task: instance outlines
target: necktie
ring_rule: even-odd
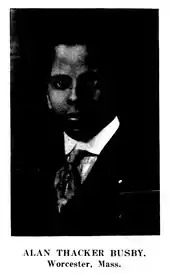
[[[55,187],[57,195],[57,206],[59,213],[61,213],[63,208],[67,203],[75,194],[76,190],[79,185],[81,185],[81,178],[80,173],[78,169],[78,167],[82,158],[86,155],[85,151],[81,150],[73,149],[71,153],[70,154],[66,156],[66,161],[63,167],[57,171],[54,183],[54,187]]]

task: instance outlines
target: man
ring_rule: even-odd
[[[49,108],[54,110],[62,118],[65,144],[65,154],[69,154],[74,149],[86,150],[86,154],[81,161],[81,184],[71,199],[67,200],[65,195],[61,201],[65,206],[59,204],[58,209],[63,208],[64,215],[60,212],[63,217],[68,211],[69,215],[69,221],[73,226],[74,232],[77,233],[100,233],[101,229],[106,227],[106,221],[103,227],[101,220],[101,216],[105,217],[106,213],[102,211],[111,207],[108,206],[113,204],[112,199],[116,196],[113,194],[110,200],[110,189],[115,191],[114,183],[106,183],[104,188],[100,187],[107,181],[107,172],[102,168],[103,172],[96,171],[96,165],[99,161],[99,156],[112,137],[118,129],[120,123],[112,104],[109,105],[108,92],[102,90],[102,81],[99,69],[96,63],[91,63],[88,59],[88,48],[84,45],[74,45],[70,46],[64,45],[58,45],[55,49],[55,58],[52,66],[47,98],[48,102]],[[82,218],[81,226],[83,226],[83,230],[79,227],[75,229],[76,222],[73,223],[75,215],[78,220],[77,215]],[[66,233],[72,232],[72,229],[67,229]],[[86,216],[89,217],[89,223],[86,222]],[[95,221],[95,230],[91,230],[93,227]],[[112,210],[113,217],[116,209]],[[91,175],[96,176],[93,180]],[[106,195],[103,194],[106,189]],[[56,197],[56,206],[58,201]],[[65,219],[68,220],[67,214]],[[104,92],[108,95],[103,95]],[[71,207],[74,210],[71,212]],[[108,189],[111,185],[112,187]]]
[[[63,235],[92,235],[139,234],[152,231],[147,225],[151,215],[152,211],[148,211],[148,205],[152,196],[145,195],[141,196],[135,194],[145,187],[146,183],[141,187],[138,183],[144,178],[147,183],[146,176],[141,175],[139,167],[134,165],[134,160],[136,156],[133,149],[129,149],[127,134],[125,134],[124,127],[116,113],[118,102],[115,101],[117,91],[114,91],[114,87],[111,83],[109,67],[104,67],[98,56],[90,55],[90,48],[85,45],[71,45],[61,44],[55,47],[55,52],[48,87],[47,99],[49,108],[58,115],[63,133],[64,147],[64,158],[60,165],[55,162],[55,176],[53,173],[53,186],[51,199],[53,196],[53,211],[50,216],[52,229],[54,234]],[[70,159],[74,160],[78,154],[82,155],[76,165],[72,166]],[[137,184],[133,184],[139,174],[141,179]],[[56,154],[56,159],[61,160],[60,156],[59,151]],[[133,173],[130,171],[133,162]],[[142,156],[140,162],[145,162]],[[154,215],[152,222],[156,220]],[[129,193],[131,196],[125,196]],[[143,203],[145,200],[146,206]],[[133,190],[135,185],[135,192]]]

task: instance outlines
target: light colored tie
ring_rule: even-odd
[[[68,156],[66,156],[66,161],[63,167],[58,170],[55,177],[54,185],[56,189],[57,197],[57,207],[59,212],[61,213],[63,206],[65,206],[70,199],[75,195],[76,189],[80,184],[81,186],[81,179],[80,172],[78,169],[78,167],[82,158],[87,154],[87,152],[82,150],[78,150],[74,148]]]

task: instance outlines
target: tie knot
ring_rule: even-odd
[[[77,149],[73,149],[67,156],[67,161],[70,163],[78,164],[80,161],[85,155],[82,153],[85,151]]]
[[[93,156],[97,156],[85,150],[77,149],[73,149],[67,156],[67,162],[69,163],[73,163],[78,166],[83,158],[86,157]]]

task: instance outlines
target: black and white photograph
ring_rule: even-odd
[[[21,9],[10,9],[10,94],[11,138],[11,172],[10,195],[11,223],[11,236],[18,237],[104,236],[147,236],[160,235],[160,227],[159,118],[159,9]]]

